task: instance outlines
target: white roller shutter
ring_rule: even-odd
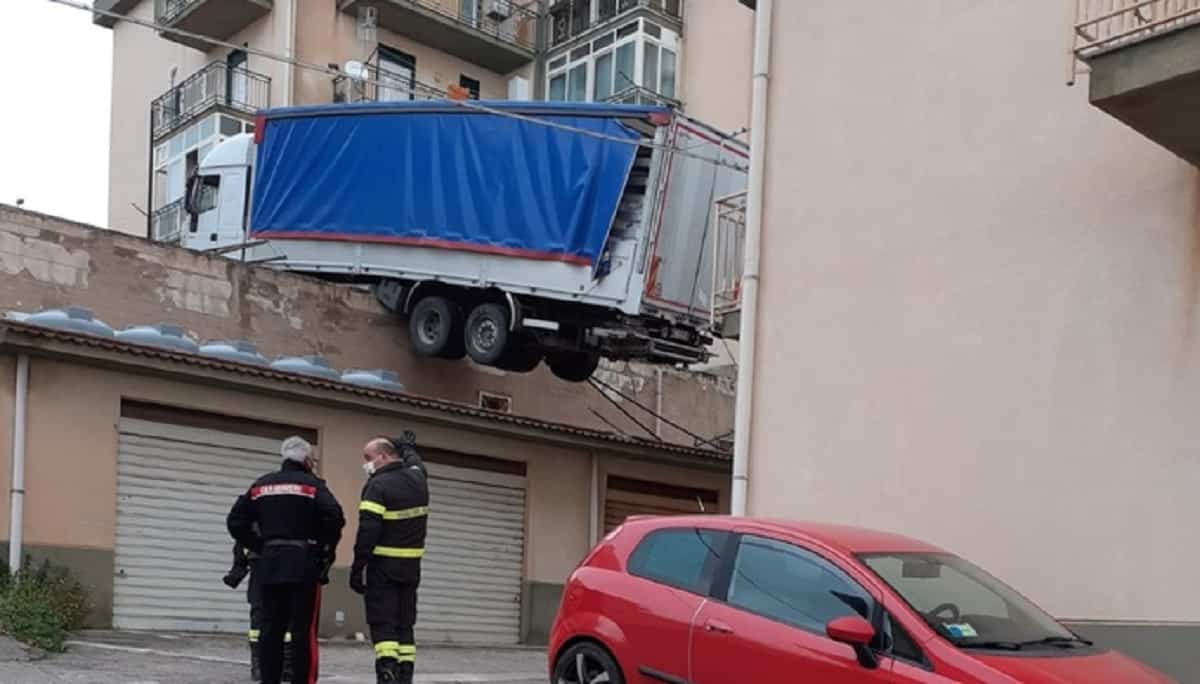
[[[524,558],[526,481],[524,477],[430,463],[430,514],[425,558],[422,564],[422,578],[418,595],[417,637],[419,641],[445,643],[516,644],[519,640],[521,596]]]
[[[237,496],[262,474],[279,467],[278,441],[260,437],[125,418],[120,423],[118,470],[113,624],[119,629],[239,632],[248,629],[248,606],[245,599],[245,583],[237,590],[228,589],[220,580],[230,567],[232,543],[224,519]]]

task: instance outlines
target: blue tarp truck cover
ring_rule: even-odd
[[[618,140],[606,139],[442,102],[387,102],[274,109],[260,114],[250,233],[254,239],[336,240],[436,247],[594,265],[602,251],[636,155],[636,146],[621,141],[640,137],[622,119],[645,119],[668,110],[625,105],[489,102],[487,106],[599,133]]]

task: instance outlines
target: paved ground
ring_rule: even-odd
[[[0,662],[0,682],[7,684],[44,684],[65,682],[83,684],[240,684],[248,681],[248,653],[243,640],[231,637],[198,637],[170,634],[86,633],[77,636],[70,644],[67,653],[32,662]],[[545,655],[541,649],[420,648],[416,682],[423,684],[488,683],[505,684],[546,684]],[[374,684],[372,652],[367,644],[341,641],[321,644],[321,682],[348,684]]]

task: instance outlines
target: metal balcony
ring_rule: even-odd
[[[178,244],[182,241],[183,233],[189,221],[189,215],[185,210],[183,198],[167,204],[153,212],[150,217],[150,237],[152,241],[170,244]]]
[[[94,0],[93,7],[100,10],[126,15],[141,1],[139,0]],[[118,19],[111,17],[98,14],[93,14],[93,22],[97,25],[107,28],[112,28],[117,23]]]
[[[608,103],[669,107],[675,109],[682,109],[682,103],[676,99],[662,94],[648,88],[636,85],[631,85],[615,93],[604,100]]]
[[[224,41],[271,11],[274,0],[155,0],[155,18],[157,23]],[[160,32],[162,37],[202,51],[209,51],[215,45],[206,40],[182,36],[171,32]]]
[[[337,0],[340,10],[357,16],[361,8],[374,7],[377,12],[377,25],[422,44],[436,46],[443,51],[499,74],[506,74],[533,61],[536,51],[537,13],[528,7],[533,0],[483,0],[480,11],[473,13],[466,11],[462,0]],[[469,2],[472,7],[481,6]]]
[[[1089,98],[1091,103],[1192,164],[1200,166],[1200,126],[1196,125],[1200,104],[1200,0],[1076,0],[1076,13],[1072,33],[1071,63],[1067,81],[1072,84],[1081,70],[1089,72]]]
[[[182,82],[151,102],[151,122],[152,136],[156,142],[195,119],[214,110],[251,116],[259,109],[269,106],[271,78],[243,68],[230,69],[225,62],[213,62],[190,76]]]
[[[358,78],[345,75],[337,75],[333,80],[333,102],[338,103],[419,100],[435,100],[446,99],[448,95],[446,91],[418,81],[405,75],[391,72],[378,66],[375,55],[364,66],[366,71]]]
[[[547,33],[550,50],[574,44],[575,40],[618,22],[623,22],[638,16],[648,16],[676,30],[681,29],[683,18],[683,0],[553,0],[545,17],[548,23]]]

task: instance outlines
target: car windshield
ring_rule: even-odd
[[[957,645],[966,648],[995,648],[1013,650],[1029,648],[1087,645],[1042,610],[982,570],[963,559],[949,554],[900,553],[888,554],[861,554],[860,559],[898,593],[937,632]]]

